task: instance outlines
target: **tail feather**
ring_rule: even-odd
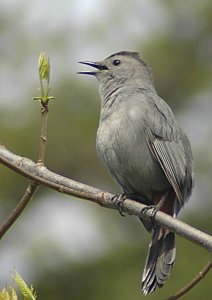
[[[161,288],[170,275],[172,269],[176,254],[175,241],[175,237],[174,233],[168,231],[160,227],[154,229],[152,240],[149,246],[149,250],[145,265],[145,266],[142,278],[142,291],[144,295],[152,293],[157,287]]]

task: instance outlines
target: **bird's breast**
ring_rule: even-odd
[[[159,165],[155,160],[147,144],[145,134],[145,127],[146,129],[145,119],[136,107],[128,109],[128,111],[116,110],[106,118],[101,119],[97,133],[96,145],[98,154],[113,176],[125,192],[137,192],[145,194],[149,196],[151,194],[152,188],[157,190],[164,189],[164,176]]]

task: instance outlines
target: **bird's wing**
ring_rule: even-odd
[[[168,180],[172,186],[176,194],[178,200],[181,207],[189,196],[191,192],[193,183],[192,182],[193,173],[192,168],[192,157],[190,144],[184,132],[177,124],[170,108],[163,100],[158,97],[158,99],[153,99],[149,102],[151,108],[149,112],[149,117],[147,114],[147,125],[146,136],[147,142],[154,156],[161,166]]]

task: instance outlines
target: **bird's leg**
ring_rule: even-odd
[[[151,223],[154,230],[155,226],[155,217],[158,211],[161,209],[165,202],[166,198],[168,194],[168,192],[166,192],[161,198],[157,204],[155,205],[149,205],[149,206],[142,209],[141,212],[142,213],[147,213],[145,212],[151,209],[152,209],[152,211],[150,217]]]
[[[124,217],[125,217],[125,214],[123,212],[123,205],[124,201],[128,198],[126,193],[121,193],[123,194],[118,194],[113,196],[111,199],[116,205],[117,203],[118,209],[118,210],[121,216]]]

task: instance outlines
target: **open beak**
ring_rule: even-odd
[[[99,70],[108,70],[108,68],[100,63],[101,62],[92,62],[86,61],[84,62],[79,62],[79,63],[87,65],[95,68]],[[78,72],[78,74],[94,75],[96,75],[97,72],[95,71],[90,71],[86,72],[88,71],[84,72],[84,71],[82,72]]]

